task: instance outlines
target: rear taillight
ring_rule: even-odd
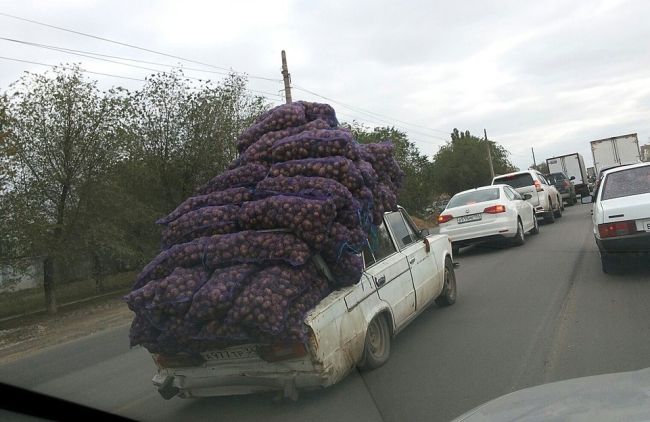
[[[534,184],[537,192],[539,192],[543,191],[543,189],[541,185],[541,182],[535,179]]]
[[[598,226],[599,233],[601,238],[607,238],[627,235],[632,234],[636,232],[636,222],[630,220],[624,221],[600,224]]]
[[[287,343],[264,346],[260,346],[258,350],[259,356],[264,360],[268,362],[274,362],[302,357],[307,355],[307,349],[303,343],[293,342],[295,343]]]
[[[154,361],[159,368],[173,368],[194,367],[202,365],[205,361],[203,358],[197,355],[167,355],[154,354],[152,357]]]
[[[570,183],[566,180],[563,181],[564,186],[568,188],[570,185]]]
[[[484,209],[484,213],[493,214],[501,213],[506,212],[506,207],[503,205],[493,205],[495,206],[488,207]]]
[[[439,215],[438,218],[438,223],[440,224],[445,223],[453,219],[453,216],[451,215]]]

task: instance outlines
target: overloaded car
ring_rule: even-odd
[[[569,207],[577,203],[577,197],[575,187],[573,180],[575,180],[575,176],[568,177],[566,173],[562,172],[555,172],[544,175],[547,180],[557,189],[561,196],[562,200],[566,202]]]
[[[440,234],[446,234],[452,242],[452,252],[454,256],[458,255],[461,247],[489,241],[506,241],[515,246],[523,245],[525,241],[524,233],[539,234],[538,223],[533,206],[525,200],[531,197],[531,193],[519,194],[510,185],[501,184],[481,187],[461,192],[453,196],[449,202],[447,207],[438,218]]]
[[[617,167],[604,171],[593,207],[593,231],[596,243],[600,252],[602,270],[605,274],[612,272],[621,262],[621,257],[625,255],[647,255],[650,250],[650,163],[641,163]]]
[[[555,218],[560,218],[564,209],[564,205],[559,192],[538,170],[530,169],[529,170],[514,172],[498,176],[493,179],[492,185],[501,184],[506,184],[512,187],[521,195],[530,194],[530,196],[527,200],[533,207],[535,211],[535,215],[544,219],[545,223],[554,223]]]

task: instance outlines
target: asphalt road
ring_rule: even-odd
[[[128,349],[128,327],[105,332],[50,349],[46,352],[0,367],[0,380],[78,402],[139,420],[234,420],[301,421],[309,420],[366,421],[449,420],[486,401],[519,389],[557,380],[650,367],[650,264],[642,262],[622,274],[606,275],[601,272],[598,254],[591,234],[590,205],[579,205],[566,209],[564,216],[551,225],[542,225],[540,235],[526,237],[525,246],[513,248],[476,247],[464,249],[458,259],[458,302],[450,308],[430,308],[394,340],[389,363],[375,371],[363,374],[354,373],[341,383],[323,391],[302,394],[298,402],[273,403],[270,394],[234,397],[166,401],[160,398],[150,382],[154,369],[153,362],[144,349]]]

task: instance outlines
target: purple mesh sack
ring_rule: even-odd
[[[276,164],[271,167],[270,174],[272,177],[283,176],[314,176],[330,178],[339,182],[351,191],[351,192],[360,189],[364,186],[363,177],[352,161],[346,158],[338,157],[313,158],[309,159],[294,160]]]
[[[378,182],[378,176],[376,172],[370,163],[366,161],[362,160],[357,160],[355,164],[359,170],[364,180],[365,186],[372,190],[375,189]]]
[[[156,221],[157,224],[167,224],[177,219],[188,212],[196,210],[200,208],[212,206],[233,205],[238,205],[245,201],[249,201],[253,199],[253,191],[245,187],[237,187],[215,192],[205,195],[191,197],[186,200],[167,216]]]
[[[304,319],[307,313],[313,309],[320,301],[328,295],[331,291],[324,277],[320,276],[314,276],[312,282],[306,291],[292,303],[289,309],[286,320],[285,329],[279,336],[279,341],[298,341],[303,342],[307,340],[307,331],[304,323]]]
[[[144,316],[136,314],[131,324],[129,333],[130,347],[132,347],[147,343],[154,343],[157,339],[161,332],[152,325]]]
[[[264,229],[285,228],[290,230],[316,249],[320,249],[328,234],[330,226],[336,215],[336,211],[333,201],[312,199],[307,199],[295,196],[278,195],[255,201],[248,202],[242,205],[238,223],[245,229]]]
[[[330,127],[323,119],[318,119],[301,126],[284,129],[267,133],[262,136],[242,153],[240,163],[272,163],[273,159],[271,152],[273,145],[277,142],[291,136],[305,131],[317,129],[325,129]]]
[[[336,114],[334,108],[327,104],[303,101],[299,101],[293,104],[299,104],[303,106],[307,120],[324,119],[332,128],[337,127],[339,123],[336,117]]]
[[[267,176],[268,168],[260,164],[248,164],[225,172],[218,175],[202,186],[197,189],[196,193],[200,195],[205,195],[217,191],[222,191],[231,188],[237,187],[252,186]]]
[[[195,294],[190,308],[187,314],[188,319],[198,322],[205,322],[221,318],[230,308],[234,299],[248,283],[250,276],[260,269],[255,264],[242,264],[223,268],[217,269],[201,288]]]
[[[333,276],[334,276],[336,286],[343,287],[354,285],[360,280],[363,270],[363,260],[361,256],[353,253],[344,253],[336,263],[328,263]]]
[[[271,150],[273,161],[278,162],[308,158],[315,158],[335,156],[342,156],[355,161],[358,157],[357,144],[353,138],[351,132],[347,130],[331,129],[318,129],[305,131],[278,141],[274,144]]]
[[[201,237],[219,234],[233,233],[239,230],[238,221],[238,216],[240,207],[236,205],[225,205],[221,206],[203,207],[185,214],[168,224],[166,228],[163,230],[162,237],[163,248],[167,248],[174,244],[188,242],[196,238]]]
[[[283,104],[265,113],[258,118],[255,123],[241,133],[237,140],[237,146],[240,153],[244,151],[262,136],[268,132],[281,130],[286,128],[299,126],[307,123],[304,106],[297,104]]]
[[[345,186],[334,180],[322,177],[292,176],[294,177],[279,176],[277,177],[268,177],[257,184],[257,191],[265,191],[274,194],[295,194],[299,196],[316,198],[319,197],[330,197],[334,202],[338,210],[351,204],[354,205],[352,194]]]

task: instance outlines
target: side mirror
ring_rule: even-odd
[[[575,176],[571,176],[570,179],[571,180],[575,180]]]
[[[581,203],[584,204],[592,203],[593,201],[593,200],[592,196],[585,196],[581,197]]]
[[[426,229],[421,229],[420,231],[420,235],[424,237],[429,236],[430,234],[429,229],[424,228]]]
[[[524,200],[528,200],[532,198],[532,195],[529,193],[524,193],[522,197],[523,197]]]

